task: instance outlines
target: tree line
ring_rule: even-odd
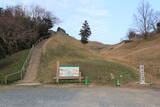
[[[32,8],[25,8],[19,5],[15,6],[3,8],[0,8],[0,59],[3,58],[7,55],[12,55],[12,54],[21,50],[31,48],[32,45],[40,38],[49,34],[48,31],[51,28],[58,22],[58,18],[52,14],[48,11],[44,9],[39,6],[32,6]]]
[[[131,40],[136,37],[139,38],[143,39],[147,39],[150,38],[153,33],[160,33],[160,11],[153,9],[149,2],[144,0],[142,0],[139,4],[138,9],[137,7],[137,12],[133,15],[134,19],[134,27],[129,29],[127,36],[129,39],[130,40]]]

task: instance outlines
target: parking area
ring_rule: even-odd
[[[0,90],[0,107],[159,107],[160,105],[160,91],[144,90],[127,89],[113,88],[24,88],[26,89],[20,88],[22,89],[14,89]]]

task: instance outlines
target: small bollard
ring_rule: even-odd
[[[84,81],[84,84],[87,85],[88,85],[88,77],[86,77]]]
[[[116,86],[121,86],[121,84],[119,80],[116,81]]]

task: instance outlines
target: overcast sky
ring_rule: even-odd
[[[0,0],[0,6],[3,7],[10,5],[23,4],[24,6],[28,6],[33,4],[35,5],[39,5],[44,8],[45,8],[50,11],[59,18],[62,22],[53,28],[56,29],[58,25],[59,26],[60,26],[66,30],[66,32],[75,37],[80,40],[79,31],[84,21],[84,20],[88,20],[90,26],[92,31],[92,34],[89,40],[102,42],[106,44],[114,44],[119,42],[122,37],[126,36],[127,30],[132,26],[133,22],[133,13],[135,13],[137,7],[140,0]],[[154,9],[160,10],[160,0],[149,0],[150,3]]]

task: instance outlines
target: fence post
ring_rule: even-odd
[[[0,74],[1,78],[0,80],[1,84],[0,82],[1,86],[4,82],[4,78],[3,80],[4,77],[4,74]]]
[[[21,81],[23,78],[23,69],[21,72]]]
[[[8,81],[8,76],[6,74],[5,79],[5,84],[9,84],[7,83]]]

